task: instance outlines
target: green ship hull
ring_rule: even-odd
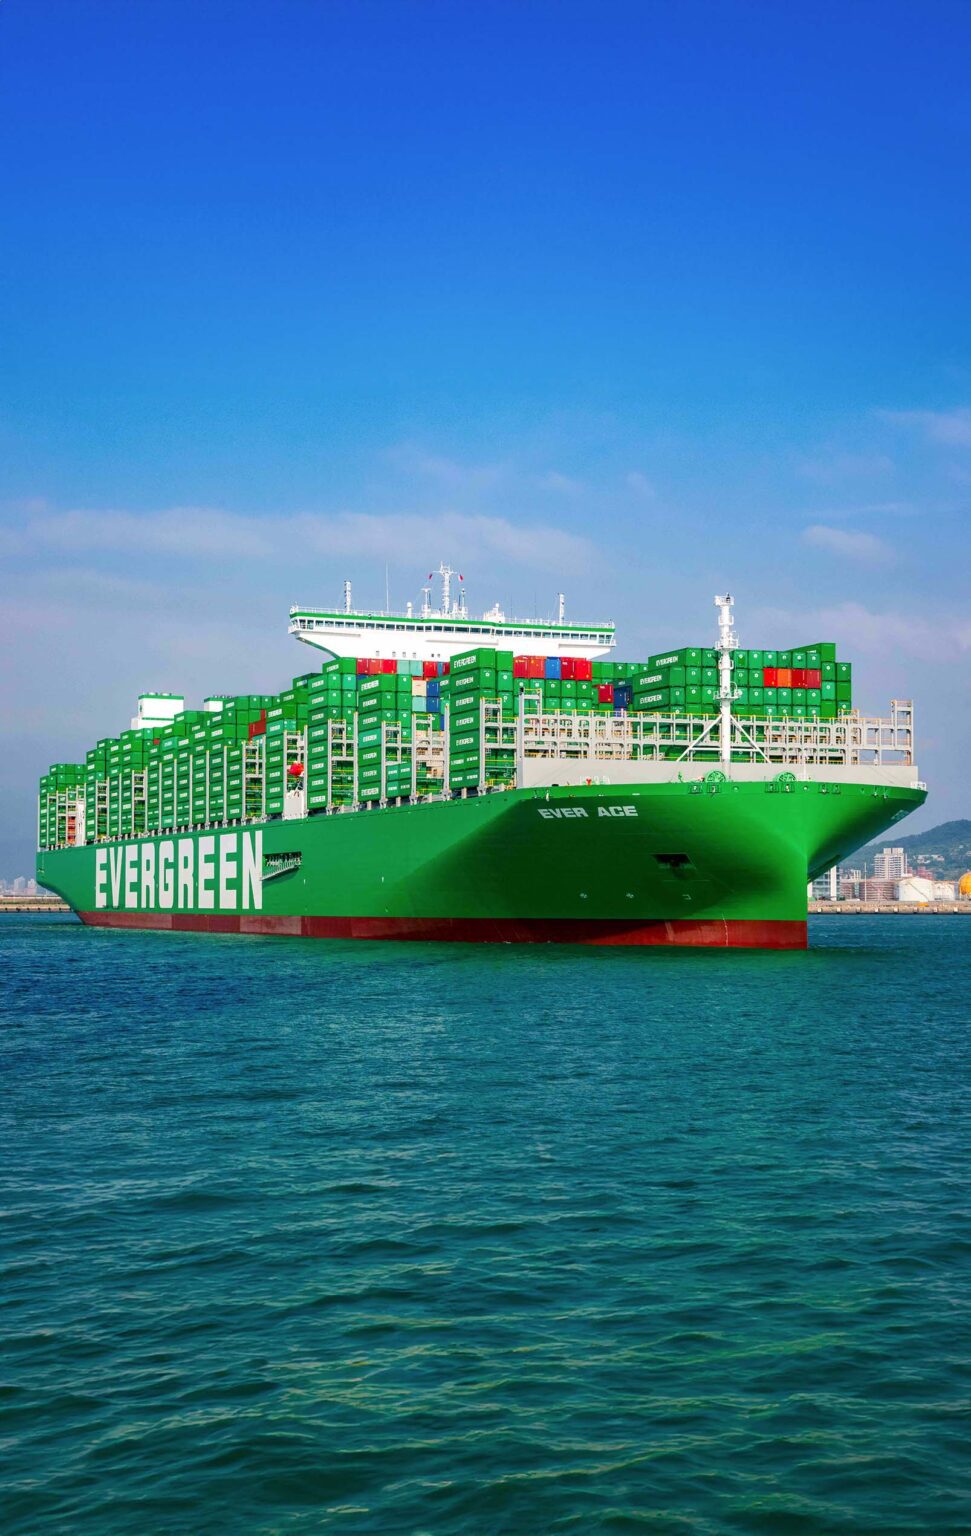
[[[469,798],[201,830],[39,852],[36,877],[92,925],[324,937],[805,948],[808,882],[924,802],[923,788],[817,781],[729,781],[517,789]]]

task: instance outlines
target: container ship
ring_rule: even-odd
[[[912,703],[894,699],[886,716],[867,716],[854,706],[852,665],[827,641],[777,648],[743,648],[733,628],[732,597],[718,596],[711,646],[676,645],[637,663],[616,661],[613,623],[567,623],[562,593],[555,620],[527,623],[508,618],[497,605],[477,619],[468,614],[463,579],[443,563],[437,607],[428,588],[401,613],[354,611],[348,582],[340,607],[290,609],[290,633],[326,658],[278,695],[214,695],[192,710],[178,694],[145,693],[129,729],[98,741],[81,762],[54,764],[39,782],[37,879],[93,926],[332,938],[805,948],[808,883],[924,802],[926,791],[916,768]]]

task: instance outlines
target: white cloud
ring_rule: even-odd
[[[881,453],[857,453],[835,452],[799,460],[796,467],[801,476],[823,485],[837,485],[848,480],[871,480],[885,477],[893,473],[895,466],[891,457]]]
[[[23,538],[57,547],[58,551],[86,558],[93,551],[234,559],[265,556],[273,552],[269,520],[243,517],[214,508],[200,507],[175,508],[142,514],[125,511],[71,510],[59,513],[49,512],[28,520]]]
[[[952,447],[971,447],[971,408],[961,407],[943,411],[914,410],[908,411],[884,411],[879,414],[887,421],[907,427],[917,428],[931,441]]]
[[[626,475],[625,480],[627,487],[637,495],[646,500],[653,500],[656,496],[656,489],[650,480],[641,471],[631,471]]]
[[[275,516],[249,516],[199,506],[144,513],[77,510],[47,513],[29,521],[19,547],[56,547],[61,556],[73,554],[88,562],[94,554],[168,556],[194,563],[217,561],[221,565],[270,561],[292,563],[296,552],[396,563],[420,575],[426,564],[443,556],[468,566],[508,561],[557,574],[577,573],[588,568],[595,556],[594,545],[585,538],[548,525],[514,521],[505,517],[454,512],[370,514],[347,512],[333,514],[303,513]]]
[[[397,469],[410,476],[431,481],[455,494],[478,494],[492,488],[508,474],[508,467],[503,464],[473,464],[429,453],[413,444],[402,444],[389,450],[387,457]]]
[[[802,541],[812,547],[821,549],[833,554],[872,565],[888,563],[895,558],[891,548],[875,535],[821,524],[814,524],[803,530]]]
[[[751,614],[751,630],[792,636],[812,634],[836,641],[845,653],[861,652],[884,658],[894,653],[940,664],[960,660],[963,667],[966,653],[971,651],[971,617],[944,613],[927,618],[905,611],[875,612],[858,603],[847,603],[799,613],[776,609],[765,609]]]
[[[586,569],[594,557],[594,547],[587,539],[547,525],[515,523],[505,517],[451,512],[432,514],[372,514],[342,513],[332,518],[308,515],[291,520],[295,537],[307,537],[321,552],[386,560],[419,572],[428,560],[435,562],[443,556],[466,567],[492,564],[498,559],[556,573],[574,573]]]
[[[583,482],[560,472],[554,470],[536,477],[536,483],[541,489],[570,496],[575,496],[583,492],[585,488]]]
[[[344,574],[382,590],[386,560],[395,569],[397,597],[416,596],[422,581],[443,556],[466,574],[474,611],[524,585],[548,588],[550,599],[561,579],[598,569],[597,550],[587,539],[546,524],[528,524],[503,517],[447,512],[434,515],[299,514],[276,518],[240,516],[220,509],[182,508],[143,514],[76,510],[36,512],[25,533],[27,560],[7,561],[0,575],[0,646],[7,661],[0,671],[0,713],[35,741],[53,733],[65,758],[89,745],[91,737],[116,731],[128,723],[139,689],[148,685],[183,692],[195,703],[210,691],[274,691],[289,676],[320,664],[320,655],[296,644],[286,631],[289,603],[336,600]],[[25,779],[44,766],[25,760],[18,770]]]
[[[149,686],[184,692],[194,703],[212,691],[270,691],[300,668],[301,658],[286,632],[286,611],[276,612],[273,603],[214,603],[211,593],[130,579],[84,568],[58,568],[32,577],[29,596],[19,594],[8,576],[0,605],[0,644],[8,661],[0,673],[0,709],[28,736],[56,732],[64,738],[63,756],[84,748],[85,738],[121,730],[131,716],[139,689]]]
[[[907,501],[882,501],[861,503],[843,506],[830,506],[814,509],[818,517],[829,519],[863,518],[876,516],[883,517],[902,517],[913,516],[924,510]]]

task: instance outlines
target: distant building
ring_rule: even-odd
[[[841,900],[857,900],[862,898],[864,878],[864,873],[860,868],[841,869],[839,881],[839,894]]]
[[[834,868],[811,882],[809,886],[809,898],[814,901],[823,900],[838,900],[839,894],[838,869]]]
[[[874,857],[874,879],[884,881],[898,881],[906,878],[910,873],[905,852],[902,847],[886,847]]]

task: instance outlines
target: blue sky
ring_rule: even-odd
[[[564,586],[572,615],[616,618],[622,654],[635,656],[711,632],[715,590],[734,590],[742,640],[766,644],[833,637],[856,662],[859,700],[876,713],[891,696],[915,696],[931,801],[914,826],[970,813],[968,511],[971,504],[971,69],[971,8],[964,4],[622,4],[252,3],[6,0],[0,8],[0,187],[4,280],[0,294],[0,524],[5,784],[0,802],[0,875],[30,868],[36,774],[126,724],[143,686],[204,692],[278,687],[310,659],[285,636],[288,604],[336,599],[347,574],[359,600],[383,598],[386,561],[394,599],[405,600],[442,556],[465,570],[472,605],[547,612]]]

